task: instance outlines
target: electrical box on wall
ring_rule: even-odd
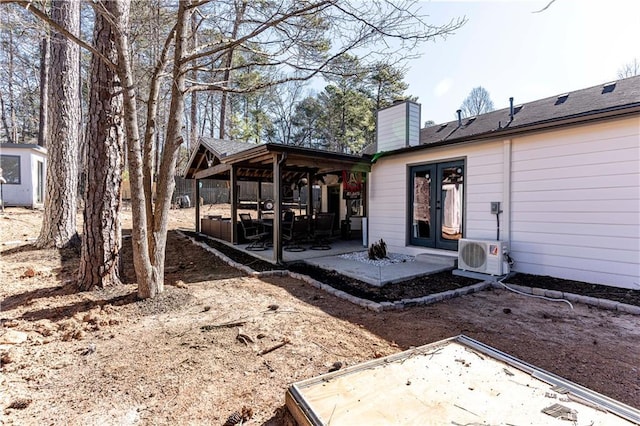
[[[500,206],[501,203],[499,202],[491,202],[491,214],[496,215],[500,213],[501,213]]]

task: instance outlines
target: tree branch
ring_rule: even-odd
[[[184,57],[181,62],[185,63],[207,56],[212,55],[220,51],[225,50],[232,49],[261,34],[267,30],[293,17],[303,15],[315,10],[319,10],[332,4],[335,4],[336,0],[324,0],[317,3],[312,3],[303,8],[295,10],[289,13],[284,14],[278,18],[259,23],[258,27],[248,34],[235,40],[228,40],[226,43],[221,40],[219,46],[210,50]]]
[[[30,0],[0,0],[0,4],[4,4],[15,3],[25,8],[29,12],[46,23],[55,30],[90,52],[97,57],[112,70],[116,73],[117,69],[116,64],[115,64],[105,56],[98,51],[92,46],[79,38],[54,21],[44,12],[32,4],[34,2]]]

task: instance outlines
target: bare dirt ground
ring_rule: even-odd
[[[0,381],[0,424],[38,425],[43,424],[224,424],[231,413],[244,411],[247,424],[281,425],[292,422],[283,408],[285,390],[291,383],[327,372],[337,360],[347,366],[463,333],[535,365],[635,407],[640,407],[640,317],[576,304],[572,311],[567,305],[524,297],[505,291],[485,291],[433,305],[375,314],[291,278],[256,279],[244,275],[171,231],[167,256],[166,292],[156,300],[137,301],[129,247],[123,251],[125,285],[115,289],[77,294],[73,282],[79,256],[71,250],[35,250],[26,241],[38,235],[42,212],[10,208],[0,219],[0,241],[5,242],[20,240],[21,244],[3,244],[0,253],[0,357],[2,363]],[[172,210],[172,228],[193,226],[193,209]],[[284,346],[260,356],[260,352],[287,341]],[[214,207],[204,206],[203,214],[217,214]],[[125,228],[131,225],[125,211]]]

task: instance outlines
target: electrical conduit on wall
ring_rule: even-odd
[[[503,141],[503,187],[502,228],[502,240],[506,241],[509,245],[507,250],[511,251],[511,225],[511,193],[512,171],[512,139],[508,139]]]

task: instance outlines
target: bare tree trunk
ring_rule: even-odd
[[[189,156],[191,153],[191,148],[195,148],[197,144],[198,129],[197,124],[197,110],[198,92],[194,90],[191,94],[190,107],[190,133],[187,145]],[[197,23],[194,14],[192,14],[191,21],[191,49],[195,50],[198,45],[197,36]],[[198,81],[197,60],[194,64],[191,78],[195,81]]]
[[[78,155],[78,122],[80,118],[80,100],[78,96],[79,73],[78,75],[79,46],[57,31],[53,29],[50,40],[50,79],[48,101],[49,118],[48,139],[49,143],[48,152],[49,157],[46,184],[45,213],[40,235],[36,243],[37,247],[64,247],[78,242],[76,225],[77,203]],[[75,1],[53,0],[51,6],[51,16],[53,20],[73,34],[78,34],[79,27],[80,3]]]
[[[3,126],[7,140],[8,143],[15,143],[12,139],[10,127],[7,120],[6,110],[3,98],[2,93],[0,93],[0,115]]]
[[[183,115],[185,105],[186,77],[183,55],[187,40],[187,28],[192,11],[191,1],[182,1],[179,5],[175,31],[174,62],[169,118],[165,141],[165,147],[163,151],[159,174],[156,203],[154,215],[153,234],[152,243],[150,249],[150,255],[154,268],[155,275],[154,288],[148,290],[149,298],[164,290],[164,265],[169,211],[171,204],[171,199],[175,186],[175,170],[179,149],[182,142],[181,134]],[[139,295],[144,289],[139,288]]]
[[[87,144],[85,202],[82,248],[77,286],[82,290],[89,290],[97,287],[102,288],[120,284],[119,273],[121,242],[121,225],[120,221],[122,168],[122,153],[124,141],[122,121],[122,96],[119,81],[114,70],[104,65],[101,59],[93,55],[91,60],[88,120],[85,139]],[[94,29],[94,47],[106,57],[115,61],[117,53],[113,40],[114,29],[109,19],[100,12],[96,14]],[[102,0],[95,5],[98,10],[102,9],[110,15],[115,15],[112,9],[116,6],[114,2]]]
[[[225,139],[226,133],[226,116],[228,91],[223,91],[221,95],[220,114],[220,129],[219,136],[221,139]],[[236,10],[236,14],[231,36],[231,40],[235,40],[247,6],[247,1],[243,0]],[[234,49],[230,48],[226,58],[225,68],[223,80],[224,84],[228,85],[231,77],[231,67],[233,63],[233,57]]]
[[[48,89],[49,75],[48,71],[49,61],[49,37],[44,37],[41,42],[40,57],[40,80],[39,84],[40,88],[39,124],[38,141],[38,145],[45,147],[47,146],[47,140],[46,136],[48,125]]]
[[[147,225],[147,218],[145,206],[145,197],[152,194],[145,194],[145,189],[143,181],[143,159],[142,146],[138,129],[136,93],[131,63],[128,36],[129,2],[125,0],[112,0],[114,25],[118,28],[114,34],[118,57],[117,72],[122,84],[124,120],[126,135],[126,146],[128,154],[128,163],[131,192],[132,214],[132,238],[134,267],[138,284],[138,296],[145,298],[156,296],[154,281],[156,275],[149,256],[149,251]]]
[[[146,195],[145,204],[147,231],[148,235],[152,235],[153,231],[153,183],[156,169],[159,165],[160,152],[159,133],[157,128],[159,99],[161,86],[161,73],[163,73],[167,62],[169,51],[174,35],[174,28],[167,38],[159,57],[156,60],[156,64],[152,75],[148,101],[147,105],[146,126],[143,144],[143,155],[142,160],[143,168],[143,190]]]
[[[15,110],[15,101],[13,88],[14,70],[14,51],[15,45],[13,39],[13,29],[10,27],[9,32],[8,61],[8,76],[7,82],[9,114],[10,140],[8,141],[18,143],[18,133]]]

